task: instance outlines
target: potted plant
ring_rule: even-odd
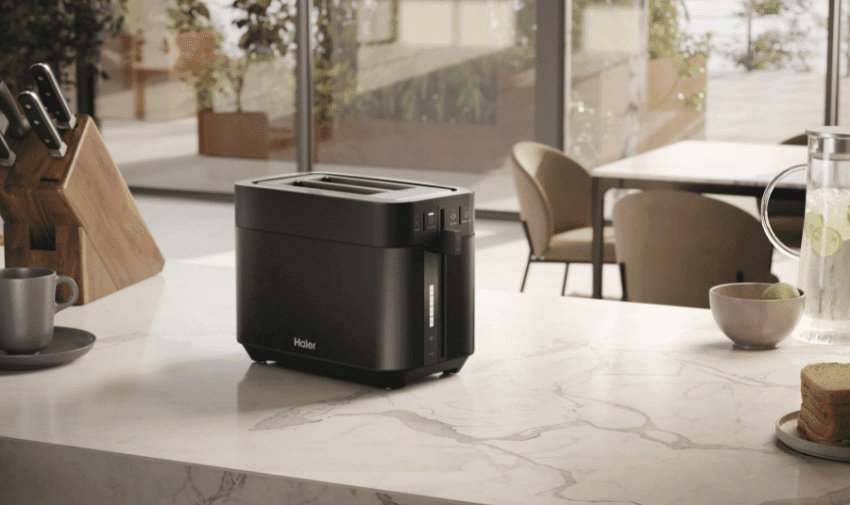
[[[257,63],[267,63],[286,54],[291,48],[286,29],[295,24],[295,16],[289,3],[282,0],[234,0],[230,7],[238,13],[232,24],[243,32],[233,52],[239,54],[219,55],[212,64],[207,66],[211,77],[217,84],[216,91],[234,95],[236,111],[213,110],[211,106],[199,112],[199,149],[202,154],[239,157],[268,158],[269,150],[269,138],[268,115],[263,112],[247,112],[243,110],[243,95],[249,70]],[[180,0],[184,2],[196,2],[199,0]],[[221,44],[217,44],[217,49],[221,49]]]
[[[12,90],[19,92],[27,88],[35,88],[29,70],[34,63],[47,62],[54,70],[61,85],[67,86],[76,84],[78,76],[87,79],[97,75],[103,41],[101,35],[108,33],[115,35],[122,29],[126,0],[63,0],[48,2],[0,2],[0,75]],[[79,112],[93,113],[93,101],[85,100],[90,108]],[[78,94],[88,95],[83,89],[79,89]]]
[[[194,82],[198,88],[200,153],[207,154],[264,158],[268,156],[268,116],[262,112],[247,112],[243,110],[243,97],[247,76],[255,65],[269,63],[289,55],[295,48],[294,32],[296,23],[294,7],[288,0],[234,0],[230,7],[238,13],[232,24],[242,31],[235,50],[239,54],[222,55],[222,37],[216,37],[215,57],[208,57],[194,69]],[[331,62],[331,25],[330,8],[319,5],[319,13],[316,57],[314,63],[314,110],[316,139],[331,138],[333,114],[339,104],[333,93],[344,80],[346,89],[354,88],[350,66]],[[212,26],[208,11],[201,0],[175,0],[179,8],[168,11],[172,18],[172,29],[191,33]],[[231,93],[235,98],[235,111],[222,111],[213,107],[214,92]]]
[[[244,54],[239,57],[228,57],[222,53],[223,37],[213,24],[209,8],[203,0],[175,0],[175,5],[167,10],[171,22],[170,29],[176,32],[176,44],[181,49],[175,68],[177,72],[185,74],[184,80],[191,83],[195,90],[200,154],[236,157],[268,158],[268,121],[265,114],[244,112],[242,108],[242,97],[248,68],[257,58],[240,48]],[[215,111],[215,95],[220,92],[231,92],[236,96],[237,110],[232,112]],[[257,11],[245,8],[245,19]],[[237,1],[233,5],[234,9],[245,2]],[[243,18],[233,21],[238,27]],[[225,88],[224,83],[229,83],[229,89]]]
[[[215,29],[212,23],[208,6],[201,0],[175,0],[175,6],[165,9],[171,21],[169,28],[176,32],[175,42],[180,52],[175,67],[176,72],[184,75],[183,79],[187,81],[191,80],[196,96],[196,109],[198,113],[213,109],[214,95],[219,86],[219,81],[215,64],[222,37]]]
[[[235,96],[236,110],[227,112],[208,110],[199,112],[199,153],[204,154],[232,157],[269,158],[269,122],[266,112],[247,112],[243,110],[243,95],[246,77],[250,67],[256,60],[249,55],[236,58],[224,56],[213,65],[219,79],[229,84],[229,90],[222,86],[218,91],[231,93]]]

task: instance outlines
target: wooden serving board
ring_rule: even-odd
[[[139,211],[123,178],[114,163],[92,118],[79,113],[75,128],[64,133],[63,140],[67,145],[67,154],[61,158],[54,158],[33,133],[13,147],[17,155],[17,161],[11,169],[0,169],[0,214],[4,220],[5,258],[6,266],[43,266],[73,278],[81,289],[77,304],[84,304],[156,274],[163,269],[164,259]]]

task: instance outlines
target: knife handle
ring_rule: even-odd
[[[37,63],[31,66],[30,70],[36,82],[41,100],[49,112],[53,114],[57,121],[57,127],[64,130],[72,129],[75,125],[76,119],[63,95],[58,82],[50,66],[44,63]]]
[[[33,130],[46,146],[53,157],[60,158],[64,156],[67,150],[67,146],[62,140],[58,131],[50,119],[44,106],[36,93],[29,91],[25,91],[19,94],[18,99],[19,103],[23,106],[25,114],[29,120]]]
[[[9,125],[5,135],[15,139],[22,139],[26,137],[31,130],[31,126],[27,119],[20,111],[10,90],[4,81],[0,78],[0,111],[8,118]]]
[[[14,165],[16,158],[15,154],[12,151],[4,136],[0,133],[0,166],[10,167]]]

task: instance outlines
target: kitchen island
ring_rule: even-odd
[[[429,378],[398,390],[384,390],[252,362],[235,338],[235,269],[170,259],[161,274],[86,305],[59,312],[56,324],[90,331],[98,338],[91,352],[66,365],[38,371],[0,371],[0,504],[186,503],[302,504],[562,504],[615,503],[660,504],[847,503],[850,499],[850,464],[801,455],[775,440],[774,425],[781,416],[800,408],[800,368],[815,361],[850,361],[850,348],[809,345],[788,338],[775,351],[735,351],[706,310],[554,296],[536,296],[481,290],[476,293],[476,350],[458,375]]]

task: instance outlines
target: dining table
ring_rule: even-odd
[[[602,264],[604,216],[606,193],[613,188],[642,190],[669,189],[710,194],[760,197],[773,177],[786,168],[807,162],[807,146],[704,140],[683,140],[591,169],[592,212],[592,237],[591,252],[592,274],[592,298],[602,298],[603,269]],[[772,198],[795,200],[804,198],[806,185],[805,177],[794,175],[779,182],[772,194]]]

